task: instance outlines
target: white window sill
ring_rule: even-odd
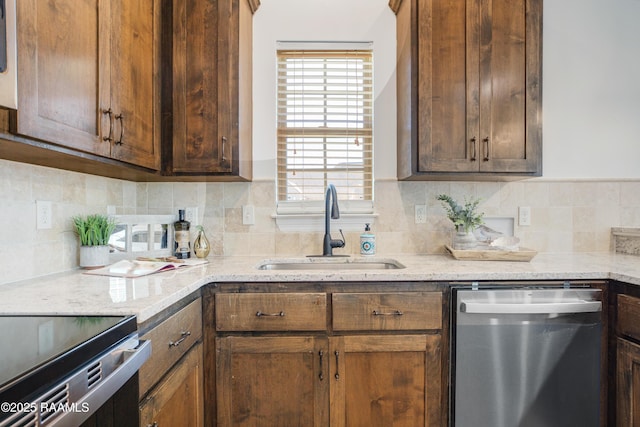
[[[295,214],[272,214],[280,231],[287,232],[323,232],[325,227],[325,217],[324,213],[313,213]],[[336,231],[341,229],[345,232],[354,231],[363,231],[366,223],[369,223],[372,229],[376,218],[379,216],[375,213],[342,213],[337,220],[331,219],[331,229]]]

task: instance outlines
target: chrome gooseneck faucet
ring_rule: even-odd
[[[330,229],[330,218],[334,219],[338,219],[340,218],[336,188],[333,184],[329,184],[326,191],[325,200],[325,230],[323,246],[323,256],[333,256],[332,249],[335,248],[341,248],[345,246],[344,236],[341,229],[340,232],[342,239],[335,240],[331,238]],[[330,208],[330,199],[332,199],[332,203]]]

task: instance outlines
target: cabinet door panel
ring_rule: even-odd
[[[160,90],[158,70],[160,70],[159,30],[160,20],[160,3],[156,0],[121,0],[112,7],[113,37],[113,52],[111,62],[113,92],[112,107],[114,114],[114,142],[112,156],[117,159],[153,169],[159,169],[160,165],[159,124]]]
[[[198,344],[179,362],[174,366],[170,372],[147,397],[140,405],[140,426],[145,427],[153,425],[160,426],[180,426],[201,427],[203,423],[203,413],[202,388],[203,374],[202,345]]]
[[[222,150],[221,141],[218,137],[218,29],[218,3],[212,0],[188,0],[174,2],[173,18],[174,26],[173,64],[174,108],[173,172],[212,172],[219,171],[226,172],[230,169],[221,166]]]
[[[529,2],[524,0],[484,1],[481,7],[481,18],[483,23],[487,23],[481,35],[481,55],[480,78],[481,90],[480,125],[482,142],[480,170],[492,172],[535,172],[538,166],[536,158],[535,144],[529,138],[533,136],[528,133],[528,127],[533,125],[527,121],[529,108],[535,109],[536,105],[531,103],[529,87],[536,87],[538,83],[533,77],[536,64],[529,61],[533,58],[527,56],[529,50],[535,48],[534,44],[537,37],[527,34],[533,30],[532,24],[526,20],[535,13],[527,13],[528,3],[535,9],[536,2]]]
[[[21,0],[17,2],[19,51],[18,72],[18,112],[14,132],[84,151],[105,156],[109,155],[110,144],[102,140],[102,129],[108,129],[108,119],[101,112],[109,107],[109,71],[103,72],[110,50],[110,38],[101,23],[110,14],[110,2],[94,0],[79,1],[73,0],[48,1],[38,0]]]
[[[478,146],[473,143],[472,138],[476,137],[477,144],[478,113],[477,56],[467,52],[467,44],[477,43],[477,25],[471,25],[467,32],[467,20],[477,24],[477,8],[473,1],[436,1],[418,0],[418,69],[420,74],[418,78],[418,110],[419,170],[426,172],[461,172],[478,170],[477,153]]]
[[[440,335],[406,335],[402,336],[348,336],[331,338],[330,368],[331,380],[331,426],[366,427],[376,426],[383,427],[410,427],[443,425],[441,414],[441,387]]]
[[[216,339],[217,363],[216,371],[217,375],[216,386],[218,397],[218,414],[217,425],[221,427],[235,426],[285,427],[314,426],[319,427],[327,425],[328,409],[328,359],[320,354],[327,355],[327,339],[310,337],[226,337]]]

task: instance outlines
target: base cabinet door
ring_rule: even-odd
[[[357,336],[332,337],[330,354],[331,410],[331,427],[350,427],[400,427],[441,426],[441,404],[440,335],[394,335],[380,336],[365,335]]]
[[[617,338],[617,376],[616,397],[617,403],[616,414],[617,426],[624,427],[640,426],[640,346],[625,340]]]
[[[184,357],[150,393],[140,404],[140,427],[167,427],[180,426],[199,427],[203,426],[203,403],[202,392],[203,382],[202,344],[197,344]]]
[[[319,427],[328,425],[328,378],[327,337],[240,337],[239,336],[216,338],[217,364],[216,368],[217,408],[217,427],[259,426],[264,427]]]

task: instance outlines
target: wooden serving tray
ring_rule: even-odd
[[[483,249],[479,248],[468,250],[456,250],[448,245],[444,245],[447,250],[455,259],[462,260],[507,261],[516,261],[529,262],[537,253],[537,251],[525,248],[521,248],[516,251],[511,251],[495,249]]]

